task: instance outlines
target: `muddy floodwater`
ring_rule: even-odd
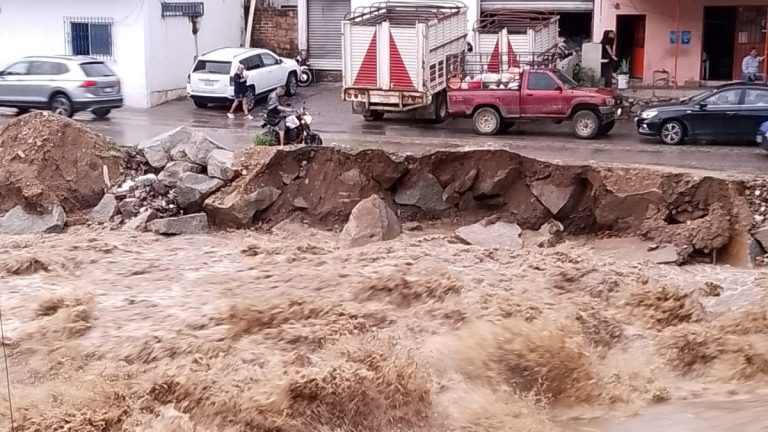
[[[448,229],[432,227],[357,249],[339,249],[336,234],[286,222],[270,232],[242,231],[172,238],[77,228],[59,236],[0,238],[0,281],[15,431],[426,431],[677,431],[768,431],[766,416],[768,365],[768,275],[765,270],[706,265],[662,266],[652,264],[635,251],[605,246],[593,239],[573,238],[552,248],[486,249],[460,244]],[[0,430],[9,430],[8,395],[3,382],[0,400]]]

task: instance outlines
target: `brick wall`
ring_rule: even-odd
[[[274,2],[267,0],[252,0],[257,2],[253,23],[252,46],[255,47],[268,49],[283,57],[292,58],[298,53],[298,17],[296,8],[282,8]]]

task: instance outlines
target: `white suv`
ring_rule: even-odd
[[[279,57],[270,51],[262,49],[242,48],[222,48],[204,54],[197,59],[188,77],[187,94],[198,108],[204,108],[209,104],[231,103],[234,99],[234,88],[233,77],[239,64],[243,64],[246,72],[248,91],[245,96],[249,112],[254,108],[257,95],[266,93],[281,85],[286,85],[286,95],[291,96],[296,94],[298,86],[299,66],[294,60]]]

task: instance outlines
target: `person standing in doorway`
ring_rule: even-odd
[[[246,119],[252,120],[254,118],[249,113],[247,103],[244,98],[247,91],[247,78],[245,74],[245,69],[243,65],[239,64],[233,77],[234,87],[234,95],[235,99],[230,110],[227,115],[231,119],[235,118],[235,114],[238,104],[242,105],[242,109]]]
[[[604,80],[604,87],[611,88],[613,84],[613,73],[618,63],[618,59],[615,53],[616,33],[611,30],[606,30],[603,34],[601,42],[602,51],[601,62],[601,75]]]
[[[751,47],[748,55],[743,59],[742,63],[743,81],[752,82],[764,81],[765,77],[760,72],[760,63],[765,60],[765,57],[758,57],[758,51],[756,47]]]

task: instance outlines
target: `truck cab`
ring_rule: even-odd
[[[614,128],[616,118],[620,113],[621,99],[619,95],[611,90],[581,87],[571,79],[558,70],[533,68],[517,71],[513,70],[500,74],[483,74],[472,77],[466,76],[462,81],[458,76],[450,81],[448,95],[448,108],[450,116],[464,118],[472,118],[475,132],[481,135],[492,135],[510,128],[515,122],[548,120],[557,122],[568,121],[573,122],[573,132],[576,137],[582,139],[592,139],[610,132]]]

